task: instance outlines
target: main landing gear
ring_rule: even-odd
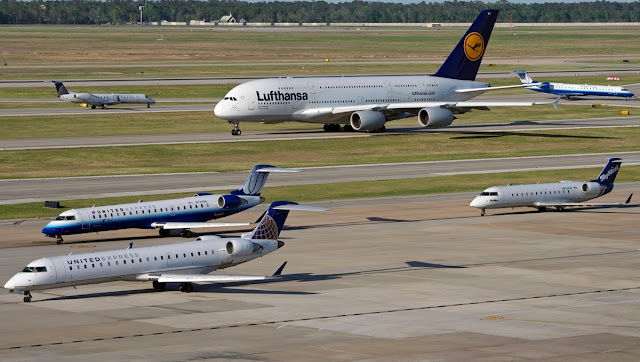
[[[485,209],[481,209],[481,216],[485,216],[486,212],[485,214]]]
[[[161,283],[156,280],[155,279],[152,283],[154,289],[157,290],[164,290],[166,286],[166,283]]]
[[[241,131],[239,127],[239,123],[233,123],[234,127],[231,132],[231,134],[235,136],[239,136],[241,135]]]
[[[191,233],[193,232],[187,229],[183,229],[181,232],[181,236],[184,238],[191,238],[193,234]]]
[[[31,302],[32,298],[32,296],[30,292],[28,291],[24,291],[23,296],[24,294],[23,301],[27,303]]]
[[[170,232],[170,230],[162,228],[159,229],[159,234],[161,237],[165,237],[169,236]]]
[[[180,284],[179,289],[182,292],[187,293],[191,293],[193,290],[193,285],[190,283],[184,282]]]
[[[56,236],[56,243],[58,244],[62,244],[64,240],[63,239],[61,235],[59,234],[57,235]]]

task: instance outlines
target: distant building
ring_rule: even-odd
[[[222,23],[236,23],[236,19],[231,14],[227,15],[226,15],[222,17],[221,17],[219,22]]]

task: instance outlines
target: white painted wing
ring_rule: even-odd
[[[152,223],[151,227],[157,228],[172,229],[186,229],[205,228],[228,227],[247,226],[251,223],[234,223],[200,222],[168,222],[166,223]]]
[[[625,202],[617,203],[592,203],[588,202],[584,203],[574,203],[568,202],[564,203],[558,202],[560,203],[555,203],[535,202],[534,205],[538,207],[580,207],[603,206],[623,206],[629,204],[633,195],[632,192]]]
[[[524,87],[537,86],[541,83],[537,82],[535,83],[529,83],[514,85],[505,86],[489,87],[476,88],[458,89],[455,90],[456,93],[469,93],[478,92],[483,93],[488,91],[497,90],[501,90],[515,88],[520,88]]]
[[[270,276],[244,275],[228,275],[206,274],[163,274],[158,277],[158,282],[163,283],[167,282],[172,283],[180,283],[184,282],[199,283],[206,283],[204,282],[217,283],[247,281],[263,280],[271,278]]]

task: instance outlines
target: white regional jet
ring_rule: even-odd
[[[578,84],[555,83],[545,82],[538,82],[533,80],[525,70],[518,70],[511,73],[518,76],[523,84],[527,85],[526,89],[533,90],[539,92],[552,94],[564,97],[568,100],[572,97],[579,96],[608,96],[630,98],[634,96],[632,92],[625,88],[620,86],[606,86],[600,85]]]
[[[30,291],[109,282],[120,280],[131,281],[151,281],[154,289],[164,289],[167,283],[180,283],[179,290],[186,293],[194,291],[192,283],[216,283],[263,280],[271,277],[267,276],[207,274],[213,271],[237,265],[261,257],[282,247],[285,244],[277,239],[290,210],[323,211],[328,209],[301,205],[286,201],[273,202],[254,231],[237,238],[223,238],[216,236],[202,236],[191,242],[136,248],[132,248],[132,244],[126,249],[44,258],[33,261],[8,281],[3,287],[15,293],[24,295],[24,302],[30,302],[32,298]],[[272,277],[279,275],[286,263],[284,263]]]
[[[485,189],[471,202],[470,206],[481,209],[481,215],[485,216],[485,209],[523,207],[533,207],[541,211],[545,211],[547,207],[554,207],[558,210],[562,210],[567,207],[610,206],[620,206],[630,203],[632,193],[624,203],[592,203],[587,201],[609,193],[614,188],[614,181],[622,162],[634,161],[617,158],[610,158],[596,180],[579,182],[573,181],[562,181],[554,183],[496,186]]]
[[[156,103],[153,99],[143,94],[105,94],[83,93],[69,92],[62,82],[54,81],[59,99],[67,102],[76,103],[80,103],[84,105],[91,105],[92,110],[98,106],[104,109],[108,105],[113,105],[122,103],[147,104],[147,108]]]
[[[215,115],[234,124],[232,135],[240,135],[239,122],[277,123],[291,121],[324,124],[325,131],[340,131],[340,123],[346,123],[345,130],[370,131],[384,131],[386,121],[416,116],[421,126],[435,128],[449,126],[455,118],[453,114],[460,114],[476,109],[487,110],[492,106],[530,106],[534,104],[553,104],[557,109],[557,102],[497,102],[479,101],[473,102],[468,100],[491,90],[520,87],[525,85],[516,85],[500,87],[490,87],[488,83],[474,81],[498,14],[498,10],[486,10],[481,12],[436,74],[430,75],[355,76],[331,77],[291,77],[254,80],[235,86],[214,108]]]
[[[297,172],[301,170],[280,168],[267,165],[255,165],[242,187],[227,194],[218,194],[200,193],[191,197],[124,204],[101,206],[67,210],[62,213],[43,228],[42,233],[50,237],[56,237],[58,245],[63,242],[62,235],[67,235],[133,228],[160,228],[159,232],[161,236],[168,236],[171,229],[182,229],[182,237],[191,237],[193,233],[188,229],[248,225],[247,223],[212,223],[206,221],[225,217],[243,211],[261,203],[265,200],[260,195],[270,172]]]

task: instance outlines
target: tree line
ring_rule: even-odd
[[[535,23],[542,22],[637,22],[640,14],[640,1],[630,2],[618,2],[600,1],[576,3],[549,3],[517,4],[502,0],[493,3],[452,1],[408,4],[372,2],[356,0],[351,2],[329,3],[324,1],[266,2],[251,2],[228,0],[157,0],[147,1],[144,10],[144,21],[171,21],[186,22],[193,20],[217,21],[224,15],[232,14],[238,20],[243,19],[250,22],[277,23],[281,22],[346,23],[362,22],[375,23],[421,23],[472,22],[480,10],[491,8],[502,10],[497,22]],[[127,24],[139,19],[138,6],[145,5],[145,0],[64,0],[50,1],[36,0],[30,1],[0,0],[0,24]]]

